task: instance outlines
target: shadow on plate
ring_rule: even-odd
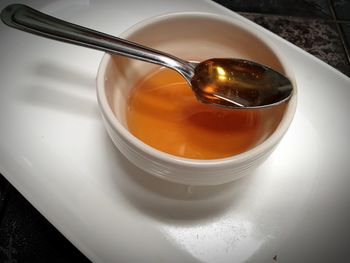
[[[95,89],[95,79],[88,74],[80,72],[75,69],[69,69],[57,64],[47,62],[47,63],[38,64],[33,69],[33,76],[36,78],[34,83],[29,83],[21,89],[23,91],[22,98],[25,102],[34,106],[57,110],[78,115],[84,117],[96,119],[99,118],[99,113]]]
[[[121,170],[112,176],[113,182],[119,193],[124,196],[128,203],[141,212],[155,218],[165,221],[181,221],[181,223],[190,224],[203,220],[219,216],[229,209],[231,210],[240,205],[240,202],[249,191],[250,182],[254,177],[254,175],[246,176],[245,177],[226,184],[215,186],[190,186],[169,182],[151,175],[135,166],[122,155],[112,144],[110,139],[106,137],[106,143],[113,147],[115,154],[113,157]]]
[[[55,63],[46,61],[39,63],[33,68],[33,74],[43,78],[64,83],[66,83],[84,88],[90,89],[93,86],[95,86],[95,76],[92,76],[87,73],[80,71],[76,68],[69,68],[65,65],[60,65],[59,63]]]

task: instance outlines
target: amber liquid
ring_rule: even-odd
[[[199,102],[189,86],[179,74],[171,70],[162,68],[145,77],[134,87],[128,99],[126,118],[129,131],[138,138],[147,144],[163,152],[182,157],[198,159],[213,159],[226,157],[241,153],[255,146],[266,134],[266,129],[262,127],[263,121],[259,110],[236,110],[217,107]]]

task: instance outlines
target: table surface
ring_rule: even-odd
[[[268,1],[236,0],[216,0],[216,2],[250,19],[277,34],[310,53],[347,75],[350,76],[350,0],[300,0],[297,4],[291,0]],[[4,177],[0,175],[0,262],[89,262],[89,260],[83,255],[50,224],[30,203],[26,201],[16,189],[8,183]]]

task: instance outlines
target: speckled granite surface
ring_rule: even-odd
[[[221,0],[215,1],[239,13],[286,39],[329,64],[350,77],[349,53],[350,49],[350,0]],[[0,175],[0,263],[31,262],[89,262],[86,258],[74,247],[43,217]]]
[[[344,48],[336,26],[334,23],[328,21],[316,19],[302,19],[293,17],[273,16],[265,16],[258,14],[241,13],[247,18],[266,28],[306,51],[317,57],[350,77],[350,68]]]
[[[258,1],[250,0],[216,0],[214,1],[238,12],[242,15],[271,31],[322,60],[350,77],[350,64],[349,60],[350,40],[350,0],[335,0],[331,1],[327,0],[263,0]]]
[[[216,2],[234,11],[239,12],[244,12],[266,14],[286,15],[290,16],[305,17],[331,18],[331,11],[328,0],[258,0],[213,0]]]
[[[0,236],[0,262],[34,262],[39,263],[50,262],[54,263],[63,262],[90,262],[86,258],[51,225],[44,217],[40,215],[38,211],[33,208],[31,204],[24,199],[13,187],[8,185],[4,192],[6,195],[6,204],[3,210],[3,217],[1,221]]]

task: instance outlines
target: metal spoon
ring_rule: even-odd
[[[31,33],[49,38],[95,49],[107,52],[121,55],[164,66],[177,71],[185,78],[192,88],[195,94],[200,101],[224,107],[233,108],[256,108],[274,105],[281,103],[289,99],[293,91],[293,87],[289,79],[275,70],[254,62],[241,59],[234,59],[218,58],[210,59],[200,63],[189,62],[168,54],[116,37],[73,24],[50,16],[33,9],[27,6],[19,4],[14,4],[8,6],[2,10],[1,15],[2,21],[9,26]]]

